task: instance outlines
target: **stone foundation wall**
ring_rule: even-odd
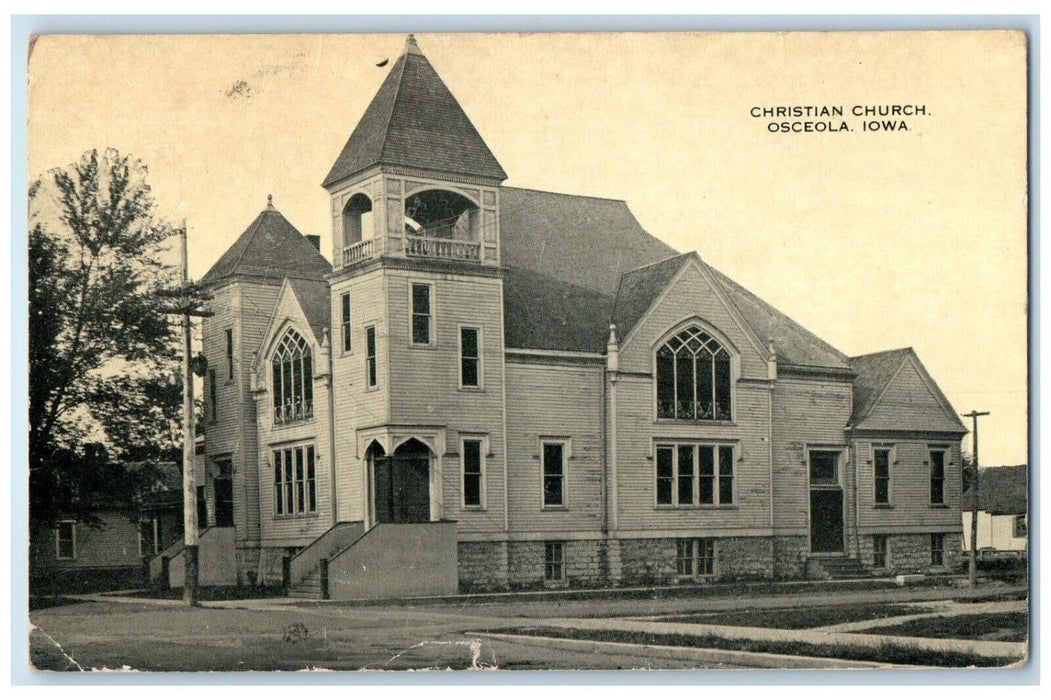
[[[772,539],[773,574],[774,578],[789,579],[804,579],[808,552],[808,538],[804,536],[779,536]]]
[[[672,538],[661,538],[657,539],[623,539],[618,541],[621,567],[621,578],[619,583],[623,585],[658,585],[673,582],[676,576],[676,540]]]
[[[508,544],[504,542],[459,542],[458,547],[458,577],[460,590],[464,592],[505,590],[508,586]]]
[[[544,576],[544,542],[509,542],[508,547],[508,571],[507,575],[508,583],[511,588],[535,587],[543,582]]]
[[[606,571],[608,557],[601,540],[568,540],[563,542],[564,572],[565,576],[564,585],[575,587],[592,587],[607,584]],[[507,585],[514,589],[535,588],[559,584],[545,581],[545,541],[513,542],[507,544]]]
[[[598,540],[576,540],[565,542],[564,550],[567,582],[569,586],[588,587],[600,586],[604,582],[603,567],[605,556],[603,550],[602,542]]]
[[[931,535],[925,534],[887,534],[888,565],[887,572],[892,573],[917,573],[940,572],[946,570],[957,570],[962,560],[962,535],[958,533],[944,533],[943,566],[933,567],[931,561]],[[860,539],[860,560],[863,565],[870,567],[874,566],[873,535],[863,535]]]
[[[717,577],[721,579],[745,579],[772,578],[774,570],[774,561],[771,538],[759,537],[742,537],[738,538],[717,538],[715,544],[716,566]]]

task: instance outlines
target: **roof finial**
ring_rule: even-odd
[[[410,54],[423,55],[419,48],[416,42],[414,35],[410,33],[406,38],[405,49],[405,54]]]
[[[272,194],[268,194],[267,197],[267,209],[270,210],[274,210],[275,208],[273,204],[273,198]]]

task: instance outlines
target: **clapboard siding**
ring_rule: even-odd
[[[959,442],[955,435],[945,440],[868,440],[855,443],[858,465],[859,530],[863,532],[900,531],[904,528],[915,527],[919,532],[924,528],[942,526],[948,531],[960,530],[962,482]],[[874,472],[872,452],[872,444],[892,447],[890,507],[874,505]],[[946,449],[945,486],[945,505],[932,506],[930,502],[930,471],[928,453],[930,449]]]
[[[441,455],[442,492],[441,516],[459,521],[459,531],[467,534],[502,531],[504,518],[503,362],[502,292],[500,279],[422,273],[391,270],[387,272],[386,286],[389,306],[390,422],[394,424],[444,426],[447,431],[446,455]],[[486,461],[486,511],[463,510],[460,477],[459,441],[462,434],[483,436],[489,440],[489,452]],[[414,282],[432,283],[432,345],[423,347],[411,345],[410,285]],[[460,388],[460,326],[481,328],[482,389]]]
[[[654,387],[652,379],[647,377],[623,377],[616,384],[617,420],[609,435],[617,441],[617,526],[618,531],[661,530],[728,532],[737,529],[769,528],[770,488],[769,454],[767,446],[770,392],[768,387],[738,383],[734,389],[736,422],[713,424],[690,421],[654,421],[653,414]],[[734,445],[734,504],[729,507],[658,507],[656,503],[656,467],[654,445],[658,442],[724,443]]]
[[[389,423],[389,383],[388,340],[384,277],[381,271],[374,271],[367,274],[334,283],[332,289],[332,364],[334,455],[336,462],[336,479],[337,519],[341,521],[365,520],[367,513],[365,498],[365,460],[358,444],[358,429]],[[376,327],[377,359],[377,388],[366,388],[366,350],[365,329],[368,325]],[[352,345],[349,352],[342,351],[341,296],[348,291],[351,296]]]
[[[628,372],[653,372],[653,345],[678,323],[690,317],[698,317],[702,325],[727,338],[736,352],[734,364],[740,376],[751,378],[767,378],[766,357],[759,353],[753,341],[695,263],[687,263],[677,278],[623,341],[620,351],[620,370]]]
[[[893,430],[962,431],[962,426],[954,419],[950,418],[945,409],[921,376],[920,372],[911,360],[906,360],[898,373],[886,389],[868,415],[858,423],[858,427],[869,430]]]
[[[254,402],[250,394],[250,375],[254,353],[258,350],[278,297],[280,284],[235,281],[215,289],[209,308],[216,315],[202,320],[203,352],[211,368],[216,370],[218,416],[207,416],[205,444],[209,467],[216,457],[233,457],[234,518],[239,543],[258,541],[259,534],[259,502],[257,466],[257,439]],[[226,329],[233,329],[234,347],[234,377],[229,376],[226,359]],[[208,401],[208,387],[204,386],[204,400]]]
[[[560,533],[600,532],[602,525],[602,367],[580,367],[508,362],[507,367],[508,477],[508,494],[510,527],[511,533],[546,532],[556,536]],[[541,437],[564,438],[570,440],[570,456],[566,468],[566,506],[565,510],[541,509]]]
[[[808,446],[846,446],[844,429],[850,419],[852,396],[850,383],[845,381],[792,379],[782,377],[777,380],[773,393],[773,450],[774,528],[804,531],[809,527],[809,480],[806,450]],[[845,504],[845,519],[849,521],[853,503]]]
[[[94,514],[101,520],[101,527],[93,528],[81,523],[75,524],[75,559],[57,559],[56,554],[56,529],[41,530],[33,539],[31,547],[31,559],[33,568],[38,572],[44,570],[132,567],[141,565],[142,559],[139,554],[139,524],[124,515],[114,512],[102,512]]]

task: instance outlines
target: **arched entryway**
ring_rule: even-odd
[[[400,445],[391,455],[387,455],[379,444],[374,442],[370,447],[368,455],[372,473],[373,512],[376,523],[403,523],[426,522],[431,520],[430,477],[431,451],[425,444],[413,438]]]

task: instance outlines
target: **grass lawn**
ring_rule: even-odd
[[[893,664],[952,668],[1006,666],[1021,660],[1013,657],[991,658],[952,652],[935,652],[914,648],[887,645],[877,648],[841,645],[730,639],[720,637],[605,630],[589,630],[533,627],[490,631],[531,636],[641,644],[744,651],[827,658],[832,658]]]
[[[866,629],[865,633],[910,637],[947,638],[998,641],[1023,642],[1028,638],[1028,615],[1024,611],[1003,613],[970,614],[947,617],[925,618],[891,626]]]
[[[880,604],[869,604],[832,606],[820,608],[790,608],[759,610],[746,610],[687,615],[665,618],[661,618],[661,622],[672,622],[786,629],[807,629],[843,623],[913,614],[925,612],[924,608],[913,606]]]

